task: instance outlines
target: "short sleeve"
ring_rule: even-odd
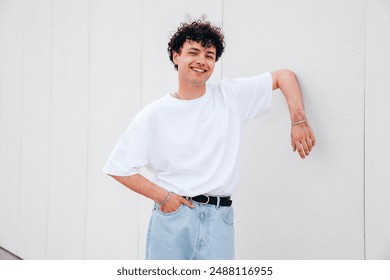
[[[250,120],[262,114],[266,113],[270,110],[272,103],[272,76],[270,72],[268,72],[263,74],[251,77],[227,80],[227,82],[232,91],[239,108],[238,107],[243,122],[246,123]]]
[[[146,135],[144,131],[138,124],[133,121],[130,125],[126,131],[120,138],[110,155],[102,171],[107,174],[119,176],[129,176],[140,173],[140,169],[146,165],[148,156],[147,155],[148,151],[147,146],[147,139]]]

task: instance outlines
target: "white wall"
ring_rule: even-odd
[[[166,50],[169,34],[189,15],[196,18],[204,14],[214,23],[223,27],[226,37],[227,49],[211,80],[246,76],[287,67],[295,71],[302,87],[308,116],[317,136],[318,144],[310,157],[303,161],[290,148],[288,111],[282,94],[276,90],[272,112],[248,125],[243,140],[241,159],[241,183],[234,197],[236,220],[236,254],[238,259],[390,259],[390,192],[388,187],[390,158],[389,106],[390,102],[389,88],[390,44],[390,2],[385,0],[313,1],[248,1],[220,0],[216,1],[100,0],[38,0],[34,1],[0,0],[0,245],[25,259],[144,259],[145,236],[152,202],[129,191],[101,172],[102,167],[113,146],[132,118],[143,106],[176,88],[176,74],[168,58]]]
[[[372,259],[390,259],[390,228],[389,224],[390,218],[390,189],[389,185],[390,177],[389,169],[390,165],[390,131],[389,127],[390,115],[390,97],[389,93],[390,85],[390,54],[388,50],[390,49],[390,2],[385,0],[378,1],[369,1],[367,8],[366,43],[366,54],[365,75],[366,79],[365,96],[365,179],[366,247],[367,258]]]

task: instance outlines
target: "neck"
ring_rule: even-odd
[[[206,91],[206,85],[204,84],[200,86],[184,86],[179,84],[179,88],[177,92],[178,98],[181,99],[186,100],[190,100],[198,98],[204,95]]]

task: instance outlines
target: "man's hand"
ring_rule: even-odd
[[[170,213],[175,211],[183,204],[191,208],[194,208],[194,205],[188,200],[176,194],[172,193],[172,194],[168,200],[167,202],[160,206],[160,211],[164,212],[165,213]]]
[[[307,120],[306,122],[292,126],[291,131],[291,144],[293,148],[293,152],[297,151],[302,159],[309,155],[316,142],[313,131],[308,122]]]

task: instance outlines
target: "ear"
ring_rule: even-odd
[[[181,55],[179,53],[175,52],[173,52],[173,61],[175,65],[178,65],[178,57]]]

